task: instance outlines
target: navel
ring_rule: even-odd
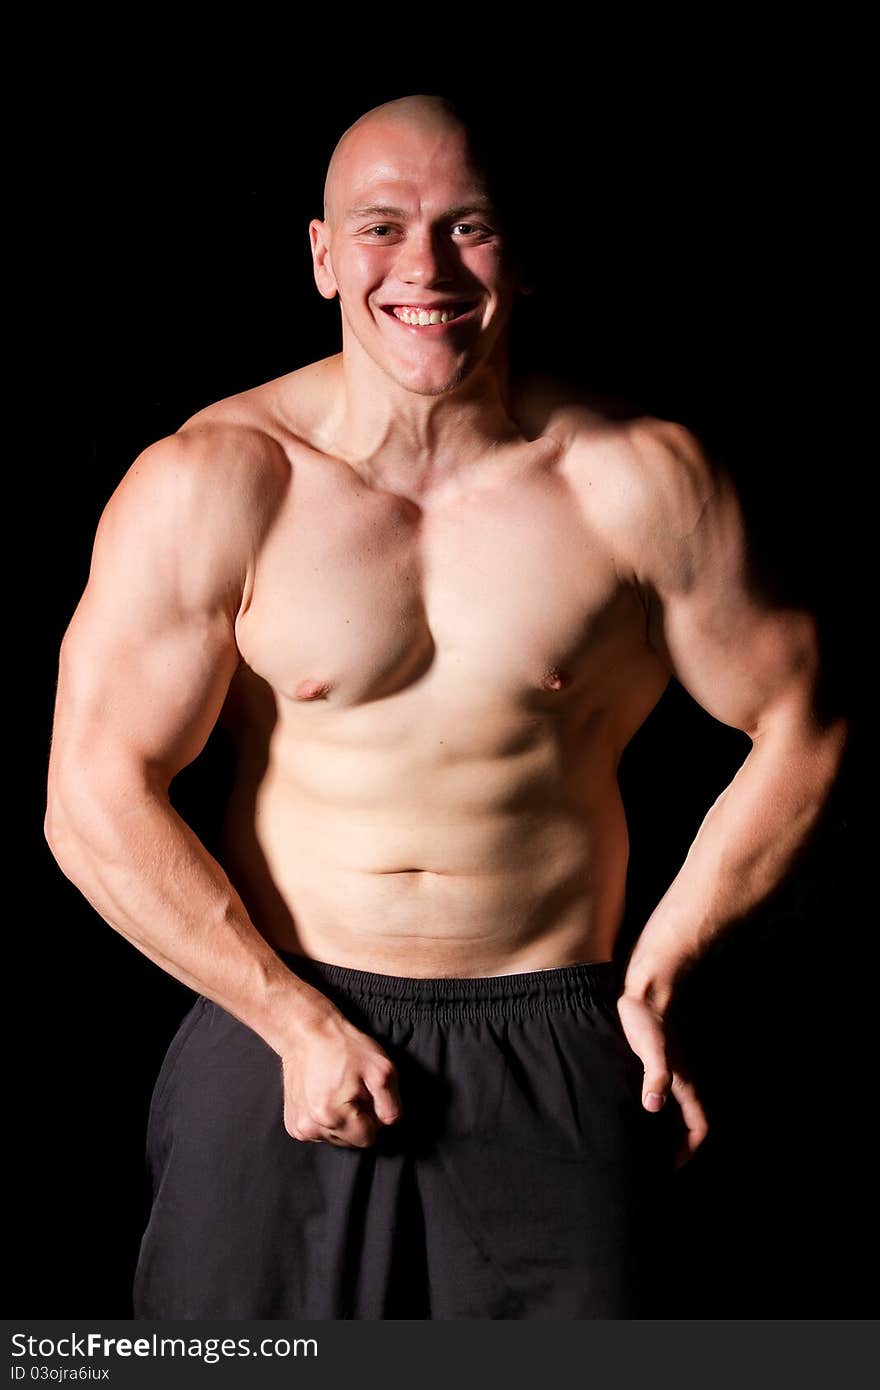
[[[570,683],[570,679],[566,673],[562,672],[559,668],[554,666],[547,669],[544,674],[540,683],[542,688],[547,690],[558,691],[563,689]]]
[[[328,681],[322,681],[312,678],[305,678],[298,683],[295,690],[295,698],[302,701],[314,700],[326,696],[332,687]]]

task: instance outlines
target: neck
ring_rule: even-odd
[[[343,352],[334,359],[337,381],[334,405],[322,431],[324,448],[351,464],[368,482],[405,493],[425,493],[449,481],[471,475],[498,445],[523,438],[512,416],[506,340],[496,344],[493,352],[463,379],[437,395],[411,391],[380,368],[353,337],[347,342],[344,335]]]

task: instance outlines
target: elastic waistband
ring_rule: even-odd
[[[543,970],[490,976],[443,977],[408,977],[370,972],[310,958],[294,952],[277,951],[295,974],[330,996],[335,994],[400,1017],[427,1015],[438,1018],[510,1017],[549,1011],[573,1004],[613,1003],[619,993],[618,970],[615,961],[582,962]]]

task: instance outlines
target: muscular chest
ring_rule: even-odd
[[[528,477],[466,494],[441,505],[424,505],[332,475],[325,477],[311,473],[299,475],[256,559],[251,596],[236,625],[243,661],[284,699],[300,706],[319,702],[351,707],[447,678],[514,700],[539,692],[557,697],[579,690],[586,693],[642,639],[643,614],[631,587],[619,577],[612,558],[565,483],[546,477]]]

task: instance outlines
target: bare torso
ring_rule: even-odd
[[[521,434],[499,444],[475,479],[408,495],[372,487],[355,465],[320,444],[337,360],[330,358],[201,411],[187,426],[228,422],[257,429],[290,472],[252,562],[235,629],[241,659],[220,718],[236,742],[237,768],[219,855],[258,929],[277,947],[361,969],[412,976],[501,974],[611,958],[623,911],[629,839],[616,775],[620,756],[663,692],[669,675],[646,639],[646,611],[637,585],[616,552],[610,527],[625,427],[597,414],[573,439],[564,414],[537,413],[513,387],[513,415]]]

